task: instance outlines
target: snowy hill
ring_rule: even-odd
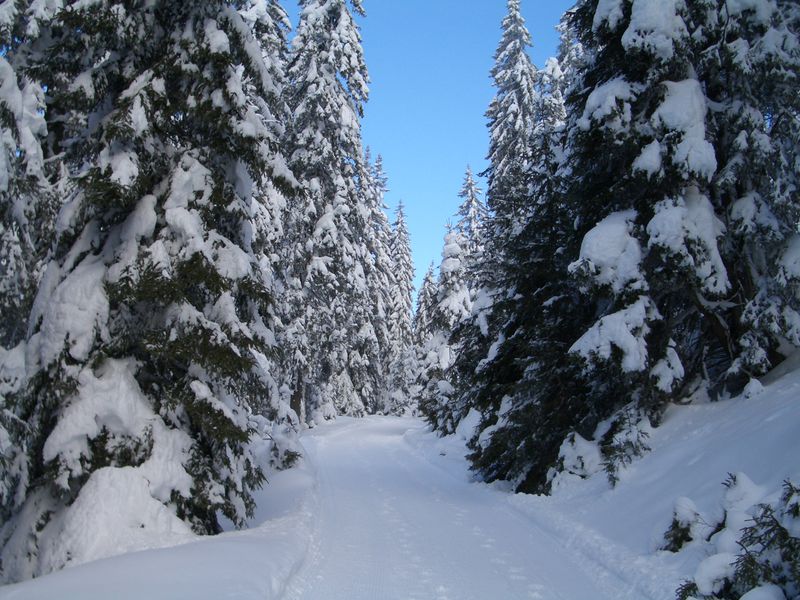
[[[334,599],[381,598],[458,599],[495,597],[528,598],[672,600],[681,582],[696,576],[697,584],[713,587],[715,577],[726,570],[737,536],[731,524],[745,525],[758,502],[775,501],[786,478],[800,479],[800,403],[800,371],[794,371],[761,389],[751,385],[749,394],[726,401],[672,407],[647,441],[652,450],[620,473],[615,489],[601,470],[587,479],[561,475],[552,497],[508,493],[502,484],[489,485],[473,482],[464,457],[467,422],[455,435],[439,439],[415,419],[389,417],[345,418],[307,432],[302,439],[307,458],[302,467],[275,474],[258,496],[260,510],[250,528],[165,549],[145,551],[90,563],[24,583],[0,588],[2,600],[122,598],[325,598]],[[677,553],[660,550],[674,514],[696,514],[691,528],[696,537]],[[736,485],[723,486],[730,473],[736,475]],[[727,527],[717,527],[727,515]]]

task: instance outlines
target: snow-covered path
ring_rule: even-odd
[[[800,480],[796,456],[800,455],[800,405],[800,371],[795,371],[754,397],[671,407],[648,441],[653,449],[622,472],[620,485],[611,489],[602,470],[586,480],[564,476],[552,497],[508,493],[495,486],[471,482],[464,450],[469,418],[462,424],[465,430],[446,438],[435,437],[419,420],[388,417],[343,418],[302,434],[307,459],[295,468],[271,474],[269,484],[255,494],[259,510],[245,531],[232,531],[167,548],[156,536],[150,548],[72,567],[32,581],[0,587],[0,600],[207,600],[264,600],[455,599],[673,600],[679,583],[694,576],[705,559],[716,561],[729,534],[695,540],[678,553],[659,551],[678,500],[694,504],[703,523],[719,523],[725,514],[729,489],[721,484],[730,472],[753,483],[754,503],[778,494],[784,479]]]
[[[336,423],[307,433],[303,441],[317,476],[316,501],[317,520],[307,560],[287,586],[287,600],[359,599],[460,600],[495,598],[592,599],[628,597],[629,589],[604,582],[605,595],[557,539],[502,501],[500,492],[469,482],[464,471],[452,473],[434,464],[405,439],[422,429],[418,421],[377,417],[358,420],[341,419]]]

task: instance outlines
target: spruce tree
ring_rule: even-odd
[[[424,276],[417,298],[417,305],[413,321],[413,338],[415,347],[420,348],[423,346],[431,334],[431,315],[437,294],[437,285],[434,270],[434,264],[431,262]]]
[[[465,258],[467,263],[466,267],[469,271],[473,271],[480,257],[484,251],[484,230],[486,225],[487,211],[480,197],[482,192],[475,181],[471,168],[467,165],[463,185],[457,196],[462,199],[457,212],[458,219],[455,228],[465,241]]]
[[[536,124],[536,112],[537,101],[536,78],[537,70],[526,53],[532,42],[520,10],[520,0],[507,0],[507,14],[502,22],[502,36],[494,57],[495,61],[491,74],[496,90],[496,94],[486,114],[489,121],[490,143],[488,158],[491,164],[484,174],[488,179],[488,202],[498,226],[513,227],[513,218],[525,209],[524,199],[527,193],[527,175],[531,159],[530,137]]]
[[[368,249],[367,273],[368,305],[368,327],[364,327],[360,342],[366,359],[363,370],[364,385],[360,388],[366,410],[370,413],[385,412],[389,406],[391,389],[388,381],[392,362],[393,339],[391,332],[391,315],[392,293],[396,285],[391,246],[392,240],[392,230],[385,210],[384,197],[387,190],[387,179],[383,169],[382,157],[378,156],[373,165],[368,149],[364,159],[365,172],[361,175],[361,184],[365,205],[369,211],[365,242]]]
[[[263,56],[264,35],[271,27],[270,13],[254,11],[251,2],[185,3],[165,0],[138,7],[110,1],[66,7],[31,36],[26,75],[47,87],[48,154],[62,158],[75,190],[61,210],[52,253],[30,316],[26,356],[29,379],[13,401],[31,430],[26,507],[15,517],[2,559],[9,578],[26,577],[68,564],[75,550],[56,532],[71,512],[92,502],[81,493],[111,480],[120,485],[146,486],[154,504],[162,503],[199,533],[219,532],[218,511],[240,526],[254,508],[252,491],[264,482],[265,457],[254,455],[254,436],[268,424],[253,415],[253,404],[270,419],[277,420],[287,413],[279,403],[271,369],[274,337],[270,263],[262,258],[271,251],[263,224],[276,218],[292,179],[277,148],[280,88]],[[59,541],[31,554],[27,536]]]
[[[358,28],[351,13],[363,15],[360,0],[302,0],[300,25],[294,39],[289,74],[291,87],[290,102],[293,118],[290,140],[290,163],[296,176],[304,183],[304,199],[290,217],[288,234],[292,244],[290,253],[293,313],[291,317],[293,373],[295,406],[301,407],[309,422],[329,418],[338,412],[359,415],[366,409],[355,377],[367,360],[356,347],[369,321],[370,306],[366,279],[369,253],[366,242],[368,209],[357,182],[359,174],[365,172],[359,122],[368,93],[368,78]]]
[[[455,364],[458,354],[458,346],[452,341],[452,332],[471,315],[472,301],[465,266],[464,238],[449,227],[444,242],[435,299],[428,315],[428,337],[421,348],[419,384],[421,388],[419,407],[420,411],[434,428],[444,433],[452,433],[457,422],[453,417],[452,399],[454,390],[447,371]]]
[[[578,46],[584,51],[568,93],[565,148],[556,150],[558,177],[548,181],[552,168],[531,171],[532,210],[539,213],[509,247],[508,264],[526,264],[516,247],[532,258],[525,278],[512,278],[514,295],[528,307],[509,310],[486,374],[496,383],[490,395],[480,388],[476,403],[484,412],[482,441],[473,440],[473,462],[485,477],[513,479],[521,490],[546,491],[558,459],[559,446],[571,431],[592,438],[599,423],[611,419],[599,441],[612,481],[616,469],[645,447],[637,430],[642,419],[657,423],[666,403],[704,387],[714,394],[735,393],[749,377],[778,360],[779,340],[796,346],[794,323],[796,296],[790,258],[796,218],[790,203],[778,201],[782,166],[794,162],[793,150],[782,156],[777,152],[782,133],[771,113],[795,68],[797,41],[774,4],[751,10],[720,3],[662,4],[656,16],[650,3],[639,0],[623,11],[621,3],[580,2],[569,17]],[[492,418],[491,396],[507,398]],[[766,297],[770,310],[752,309]],[[519,328],[521,315],[530,323]]]
[[[404,207],[401,201],[397,207],[391,242],[391,253],[395,284],[391,291],[390,305],[391,309],[390,322],[390,332],[391,340],[389,376],[390,412],[398,414],[410,410],[413,394],[411,389],[416,375],[416,353],[413,347],[413,321],[412,306],[414,269],[411,255],[410,238],[405,219]]]

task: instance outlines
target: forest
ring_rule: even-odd
[[[390,216],[385,199],[389,183],[381,156],[363,145],[361,123],[370,87],[361,39],[362,0],[301,0],[299,22],[294,28],[280,0],[2,0],[0,9],[0,582],[20,582],[116,552],[91,554],[92,539],[80,533],[95,510],[128,497],[120,520],[177,541],[249,526],[272,479],[303,472],[309,453],[324,461],[323,429],[380,416],[425,422],[429,445],[460,438],[471,479],[517,495],[551,496],[576,480],[623,488],[631,466],[648,457],[676,409],[709,406],[724,420],[726,404],[763,396],[777,369],[791,376],[800,342],[800,3],[796,0],[579,0],[561,18],[559,52],[539,69],[528,55],[532,42],[518,0],[507,0],[491,74],[495,95],[486,111],[488,170],[465,172],[458,211],[444,238],[441,263],[430,267],[416,296],[409,230],[402,203]],[[717,527],[700,534],[700,510],[678,502],[664,546],[672,552],[726,530],[725,563],[685,578],[672,598],[789,600],[800,597],[800,475],[792,442],[774,486],[738,512],[729,504]],[[745,494],[758,486],[742,474],[722,471],[714,485]],[[119,531],[127,551],[149,548],[146,532]],[[638,590],[630,598],[657,598]]]

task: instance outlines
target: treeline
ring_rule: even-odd
[[[368,77],[354,15],[364,14],[359,0],[302,0],[300,23],[290,45],[288,17],[277,1],[66,1],[10,0],[0,5],[0,346],[0,513],[3,580],[19,580],[68,565],[77,551],[65,530],[90,503],[89,495],[144,489],[148,504],[140,510],[167,511],[201,534],[219,531],[220,513],[240,526],[254,509],[253,490],[264,484],[266,469],[289,465],[297,456],[296,429],[336,414],[403,413],[409,404],[403,374],[395,370],[410,349],[412,264],[402,209],[393,228],[385,213],[386,178],[379,157],[373,161],[361,146],[360,119],[368,94]]]
[[[420,407],[429,422],[442,434],[450,433],[469,415],[479,422],[469,443],[473,468],[484,480],[510,480],[519,491],[548,493],[559,471],[588,476],[597,450],[612,482],[618,469],[646,448],[648,427],[657,425],[669,403],[730,397],[800,347],[800,199],[798,192],[800,121],[798,86],[800,7],[796,1],[722,1],[581,0],[563,16],[559,56],[537,70],[525,51],[532,43],[517,0],[510,0],[492,73],[497,93],[487,112],[490,135],[486,216],[465,231],[451,231],[446,239],[439,279],[428,276],[420,296],[415,335],[420,346]]]

